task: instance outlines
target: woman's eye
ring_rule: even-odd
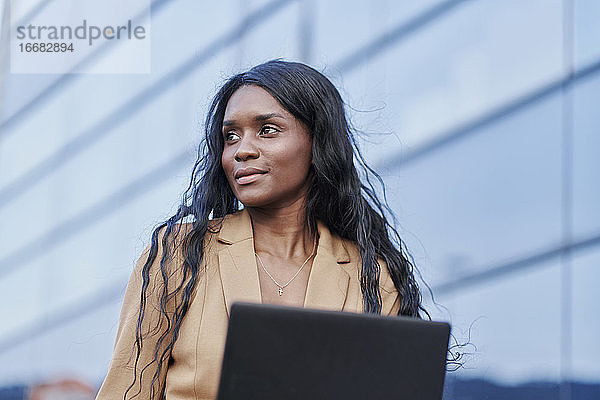
[[[278,132],[279,131],[275,128],[271,126],[265,126],[261,129],[261,133],[264,134],[273,134]]]
[[[224,134],[225,140],[226,141],[236,140],[238,137],[238,135],[236,133],[232,132],[228,132]]]

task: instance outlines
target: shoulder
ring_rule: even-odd
[[[197,235],[201,235],[201,228],[194,222],[181,222],[174,225],[170,230],[166,240],[164,240],[167,231],[167,227],[162,227],[157,233],[159,254],[162,254],[163,250],[165,244],[169,246],[169,250],[174,254],[175,258],[181,257],[185,245],[189,244],[192,239],[199,239]],[[230,230],[239,228],[242,223],[241,211],[234,214],[228,214],[222,217],[211,219],[207,221],[206,230],[203,235],[204,243],[204,251],[208,251],[215,250],[216,243],[219,241],[222,231],[225,226]],[[151,243],[144,251],[142,255],[150,254]]]
[[[161,227],[153,232],[151,241],[142,252],[135,267],[140,273],[144,265],[151,257],[154,261],[149,270],[159,272],[158,264],[167,249],[168,255],[168,263],[178,267],[185,257],[185,250],[188,245],[198,243],[202,234],[202,230],[196,222],[180,222],[173,225],[170,229],[165,226]],[[232,242],[238,241],[244,235],[251,237],[251,232],[248,236],[243,232],[251,229],[250,222],[245,220],[243,212],[239,211],[233,214],[228,214],[223,217],[207,220],[206,230],[203,235],[203,250],[205,254],[219,251],[223,247]]]

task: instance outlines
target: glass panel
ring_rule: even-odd
[[[106,374],[112,353],[117,327],[120,304],[120,298],[115,301],[80,317],[61,324],[55,328],[42,333],[25,342],[20,343],[1,353],[3,361],[0,365],[0,387],[18,384],[37,384],[58,379],[74,379],[95,389],[99,388],[101,381]]]
[[[600,330],[600,294],[598,289],[600,285],[600,245],[596,245],[593,249],[580,253],[576,253],[572,263],[572,348],[572,373],[573,380],[588,383],[595,383],[598,387],[598,394],[600,394],[600,366],[598,362],[600,358],[600,344],[598,337]]]
[[[298,60],[300,55],[301,41],[300,32],[301,12],[302,2],[292,2],[267,20],[259,18],[263,23],[257,24],[234,45],[235,51],[229,61],[232,66],[231,74],[250,68],[260,63],[277,58],[283,58],[287,60]]]
[[[394,29],[434,6],[444,2],[440,0],[427,0],[415,2],[401,2],[389,0],[370,2],[355,1],[350,7],[348,1],[340,0],[317,1],[310,1],[314,8],[312,15],[314,30],[314,49],[315,61],[321,65],[331,66],[354,53],[358,49],[368,44],[385,33]]]
[[[390,201],[398,216],[407,242],[430,283],[434,286],[486,268],[518,259],[555,246],[560,242],[561,168],[560,99],[555,97],[511,116],[492,126],[482,129],[419,158],[399,169],[390,171],[385,179],[390,189]]]
[[[533,381],[558,381],[560,371],[560,290],[560,266],[557,260],[551,262],[539,264],[529,269],[518,271],[508,276],[483,283],[475,287],[466,286],[440,297],[439,302],[448,308],[453,327],[453,334],[460,343],[465,343],[469,337],[472,345],[460,350],[466,354],[464,367],[449,375],[449,384],[453,378],[466,379],[481,379],[500,385],[517,385]],[[474,398],[488,398],[483,396],[491,394],[470,391]]]
[[[79,225],[73,226],[67,231],[58,232],[53,239],[57,242],[49,250],[24,264],[18,265],[9,273],[5,273],[0,280],[0,292],[20,307],[0,307],[0,317],[5,321],[0,326],[0,337],[36,321],[40,321],[47,314],[71,305],[105,288],[112,288],[120,283],[124,286],[138,258],[145,246],[149,243],[153,227],[174,210],[168,210],[179,199],[180,181],[174,176],[173,178],[155,186],[130,203],[123,203],[114,211],[89,214],[87,219]],[[13,222],[9,225],[23,228],[18,234],[31,241],[36,236],[31,228],[22,227]],[[44,242],[37,246],[33,246],[28,250],[34,256],[44,248]]]
[[[573,177],[573,204],[574,232],[577,237],[582,238],[600,234],[600,183],[600,159],[597,154],[600,149],[600,116],[597,105],[600,100],[600,76],[597,75],[591,79],[585,81],[575,87],[573,95],[574,103]]]
[[[400,139],[390,136],[377,141],[379,145],[369,145],[368,154],[374,160],[398,156],[400,150],[409,151],[458,127],[520,98],[561,77],[563,73],[562,47],[556,44],[562,42],[562,3],[537,0],[524,2],[490,1],[465,2],[424,28],[415,32],[405,40],[393,43],[383,51],[365,60],[360,67],[343,76],[343,86],[352,96],[348,99],[351,106],[360,110],[377,110],[377,112],[357,112],[355,118],[357,125],[368,131],[393,131]]]
[[[581,68],[591,63],[598,62],[600,57],[600,29],[598,25],[600,18],[600,2],[593,0],[572,0],[574,5],[574,26],[574,62],[577,69]]]

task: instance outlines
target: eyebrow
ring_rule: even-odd
[[[261,114],[254,117],[254,120],[258,122],[264,121],[268,120],[272,118],[279,118],[284,119],[286,118],[282,115],[278,113],[272,112],[274,113]],[[225,127],[226,126],[230,126],[235,124],[235,122],[231,120],[225,120],[222,125]]]

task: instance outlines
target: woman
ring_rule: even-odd
[[[303,64],[276,60],[259,65],[228,80],[215,96],[207,117],[205,137],[183,202],[176,214],[154,231],[151,244],[141,257],[132,275],[125,296],[113,359],[97,399],[213,399],[216,395],[230,306],[235,300],[347,311],[419,317],[423,309],[412,266],[403,252],[401,239],[384,214],[390,209],[378,199],[369,177],[380,179],[364,162],[351,134],[345,115],[343,102],[337,90],[325,76]],[[355,160],[365,177],[365,184],[360,181]]]

